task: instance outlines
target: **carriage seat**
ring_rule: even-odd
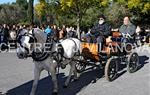
[[[102,51],[99,53],[101,54],[105,55],[104,54],[110,55],[112,53],[117,53],[118,51],[116,47],[116,46],[120,46],[121,44],[122,43],[117,40],[121,37],[121,33],[117,31],[118,32],[114,31],[116,32],[112,32],[112,36],[108,36],[110,37],[106,38],[106,42],[104,47]],[[112,40],[113,39],[115,40]]]
[[[112,36],[108,36],[110,37],[106,38],[106,41],[105,46],[110,46],[108,45],[115,46],[120,45],[122,43],[117,41],[112,41]]]

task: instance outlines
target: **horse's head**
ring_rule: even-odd
[[[31,51],[33,50],[32,46],[33,45],[31,44],[36,42],[36,38],[35,38],[33,30],[29,32],[29,31],[25,29],[21,29],[23,30],[20,30],[18,35],[17,38],[17,43],[18,41],[17,48],[17,54],[18,58],[22,59],[27,58],[30,54],[31,56]]]

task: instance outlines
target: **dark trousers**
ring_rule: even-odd
[[[0,44],[4,42],[3,41],[4,38],[1,34],[0,36]]]
[[[1,34],[0,36],[0,45],[1,43]]]
[[[87,36],[86,34],[86,39],[88,43],[99,43],[97,44],[102,43],[104,42],[104,37],[103,36],[99,36],[97,37],[93,35],[89,34]]]
[[[86,39],[88,43],[97,43],[99,46],[99,51],[98,49],[99,53],[102,49],[103,51],[105,40],[103,39],[106,39],[102,36],[95,37],[94,35],[88,34],[87,36],[86,34]]]
[[[0,47],[1,45],[0,49],[3,50],[10,48],[8,46],[8,41],[7,37],[1,36],[0,37],[0,45],[1,43]]]

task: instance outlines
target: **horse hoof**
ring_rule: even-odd
[[[68,86],[67,85],[63,85],[63,88],[67,88]]]
[[[58,95],[58,92],[53,92],[52,95]]]

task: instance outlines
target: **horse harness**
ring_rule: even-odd
[[[47,37],[47,41],[45,42],[50,43],[51,43],[51,46],[49,48],[50,52],[44,52],[42,49],[42,52],[37,52],[33,51],[31,55],[27,57],[32,57],[33,61],[35,61],[40,62],[45,60],[49,57],[50,57],[57,62],[58,66],[61,67],[62,67],[62,62],[65,60],[75,60],[72,58],[66,58],[64,55],[64,49],[60,42],[56,41],[52,38]],[[31,33],[26,33],[23,35],[19,35],[17,38],[18,42],[22,48],[25,48],[28,52],[29,50],[29,49],[25,47],[21,44],[21,41],[20,41],[23,36],[29,36],[30,38],[29,43],[36,43],[37,41],[37,40],[34,34],[34,28],[32,31],[32,35]],[[57,51],[53,52],[51,52],[51,50],[54,42],[54,40],[57,44],[58,42]],[[71,38],[69,40],[73,41],[75,45],[76,49],[74,50],[77,50],[77,45],[75,41]],[[76,52],[74,56],[78,55],[78,52],[77,54]]]
[[[60,42],[56,42],[58,43],[57,47],[57,51],[51,53],[51,57],[54,58],[52,59],[56,61],[58,65],[62,65],[63,64],[59,64],[66,60],[75,60],[72,58],[66,58],[64,55],[64,49],[61,43]],[[76,49],[75,49],[77,52],[77,45],[75,41],[74,40],[70,38],[69,40],[73,41],[73,42],[75,45]],[[75,55],[73,56],[75,56],[79,53],[75,53]]]
[[[37,41],[36,37],[34,35],[34,30],[32,30],[32,34],[27,32],[22,35],[19,35],[18,33],[17,37],[17,41],[21,47],[25,49],[25,51],[26,49],[29,54],[29,49],[21,44],[21,39],[23,36],[27,36],[30,37],[29,42],[30,43],[36,43]],[[20,29],[18,32],[23,30],[24,29]]]

